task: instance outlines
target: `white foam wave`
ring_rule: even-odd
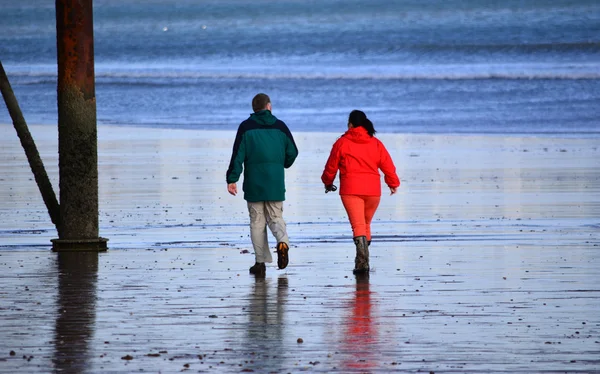
[[[98,73],[96,78],[139,79],[242,79],[274,80],[283,79],[306,80],[476,80],[487,79],[532,80],[536,79],[591,80],[600,79],[600,71],[564,72],[477,72],[473,73],[449,72],[425,73],[418,72],[394,73],[348,73],[338,72],[324,73],[316,72],[312,73],[308,72],[297,73],[291,72],[235,72],[171,72],[151,73],[147,72],[111,73]]]
[[[135,65],[123,67],[105,66],[96,66],[96,81],[111,83],[165,83],[170,80],[231,79],[249,79],[272,80],[284,79],[303,80],[478,80],[489,79],[526,80],[545,79],[568,80],[593,80],[600,79],[600,64],[589,63],[576,65],[558,64],[548,64],[478,65],[469,65],[391,66],[381,66],[377,65],[337,67],[325,66],[276,66],[266,70],[262,67],[248,66],[231,68],[211,66],[180,67]],[[45,83],[50,79],[56,79],[56,70],[28,68],[29,69],[13,69],[8,77],[17,77],[25,84]]]

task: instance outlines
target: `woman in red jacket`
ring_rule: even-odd
[[[370,225],[374,214],[379,204],[381,195],[381,185],[379,169],[385,174],[384,180],[390,190],[391,194],[395,194],[400,184],[393,161],[382,142],[374,137],[375,131],[373,124],[362,111],[355,110],[350,113],[348,123],[348,129],[334,144],[321,178],[327,192],[336,190],[333,184],[338,170],[340,171],[340,195],[351,225],[356,249],[355,268],[353,272],[357,274],[369,272],[369,252],[368,247],[371,240],[371,232]]]

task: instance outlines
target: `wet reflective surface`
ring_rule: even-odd
[[[528,244],[491,245],[476,241],[469,243],[394,244],[385,241],[372,244],[372,271],[369,277],[356,278],[351,272],[354,257],[350,245],[326,244],[316,247],[299,247],[290,252],[291,264],[284,272],[269,266],[266,278],[255,278],[246,272],[253,258],[234,249],[197,250],[181,249],[134,251],[113,250],[101,255],[71,257],[36,250],[0,252],[2,292],[0,314],[0,373],[33,372],[173,372],[186,369],[195,372],[393,372],[501,372],[593,371],[598,369],[600,291],[598,287],[599,251],[583,246],[571,246],[567,252],[560,245]]]
[[[290,266],[281,272],[271,263],[263,280],[247,274],[254,261],[248,231],[245,201],[228,196],[221,179],[231,150],[231,133],[141,130],[133,136],[118,128],[100,129],[101,235],[110,239],[108,253],[89,255],[56,254],[49,251],[54,233],[17,140],[8,141],[8,131],[0,129],[0,187],[0,373],[258,372],[386,373],[390,372],[483,373],[600,372],[600,222],[598,148],[596,139],[573,139],[498,137],[427,137],[380,134],[397,163],[403,184],[398,195],[383,197],[373,225],[374,239],[370,250],[372,271],[367,279],[353,276],[354,247],[339,195],[324,194],[319,179],[323,160],[337,135],[303,133],[295,137],[303,156],[287,175],[289,183],[285,212],[291,241]],[[37,146],[55,158],[54,135],[48,134]]]

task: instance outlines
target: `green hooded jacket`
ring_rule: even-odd
[[[234,144],[230,163],[226,175],[227,183],[237,183],[243,170],[244,174],[243,187],[244,199],[250,202],[265,201],[285,201],[285,168],[289,168],[294,162],[298,154],[298,150],[290,131],[284,122],[279,120],[268,110],[263,110],[253,114],[239,126]]]

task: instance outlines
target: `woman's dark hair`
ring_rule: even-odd
[[[372,123],[367,117],[365,113],[359,110],[353,110],[349,116],[349,122],[355,127],[361,127],[365,128],[370,136],[372,137],[376,132]]]

